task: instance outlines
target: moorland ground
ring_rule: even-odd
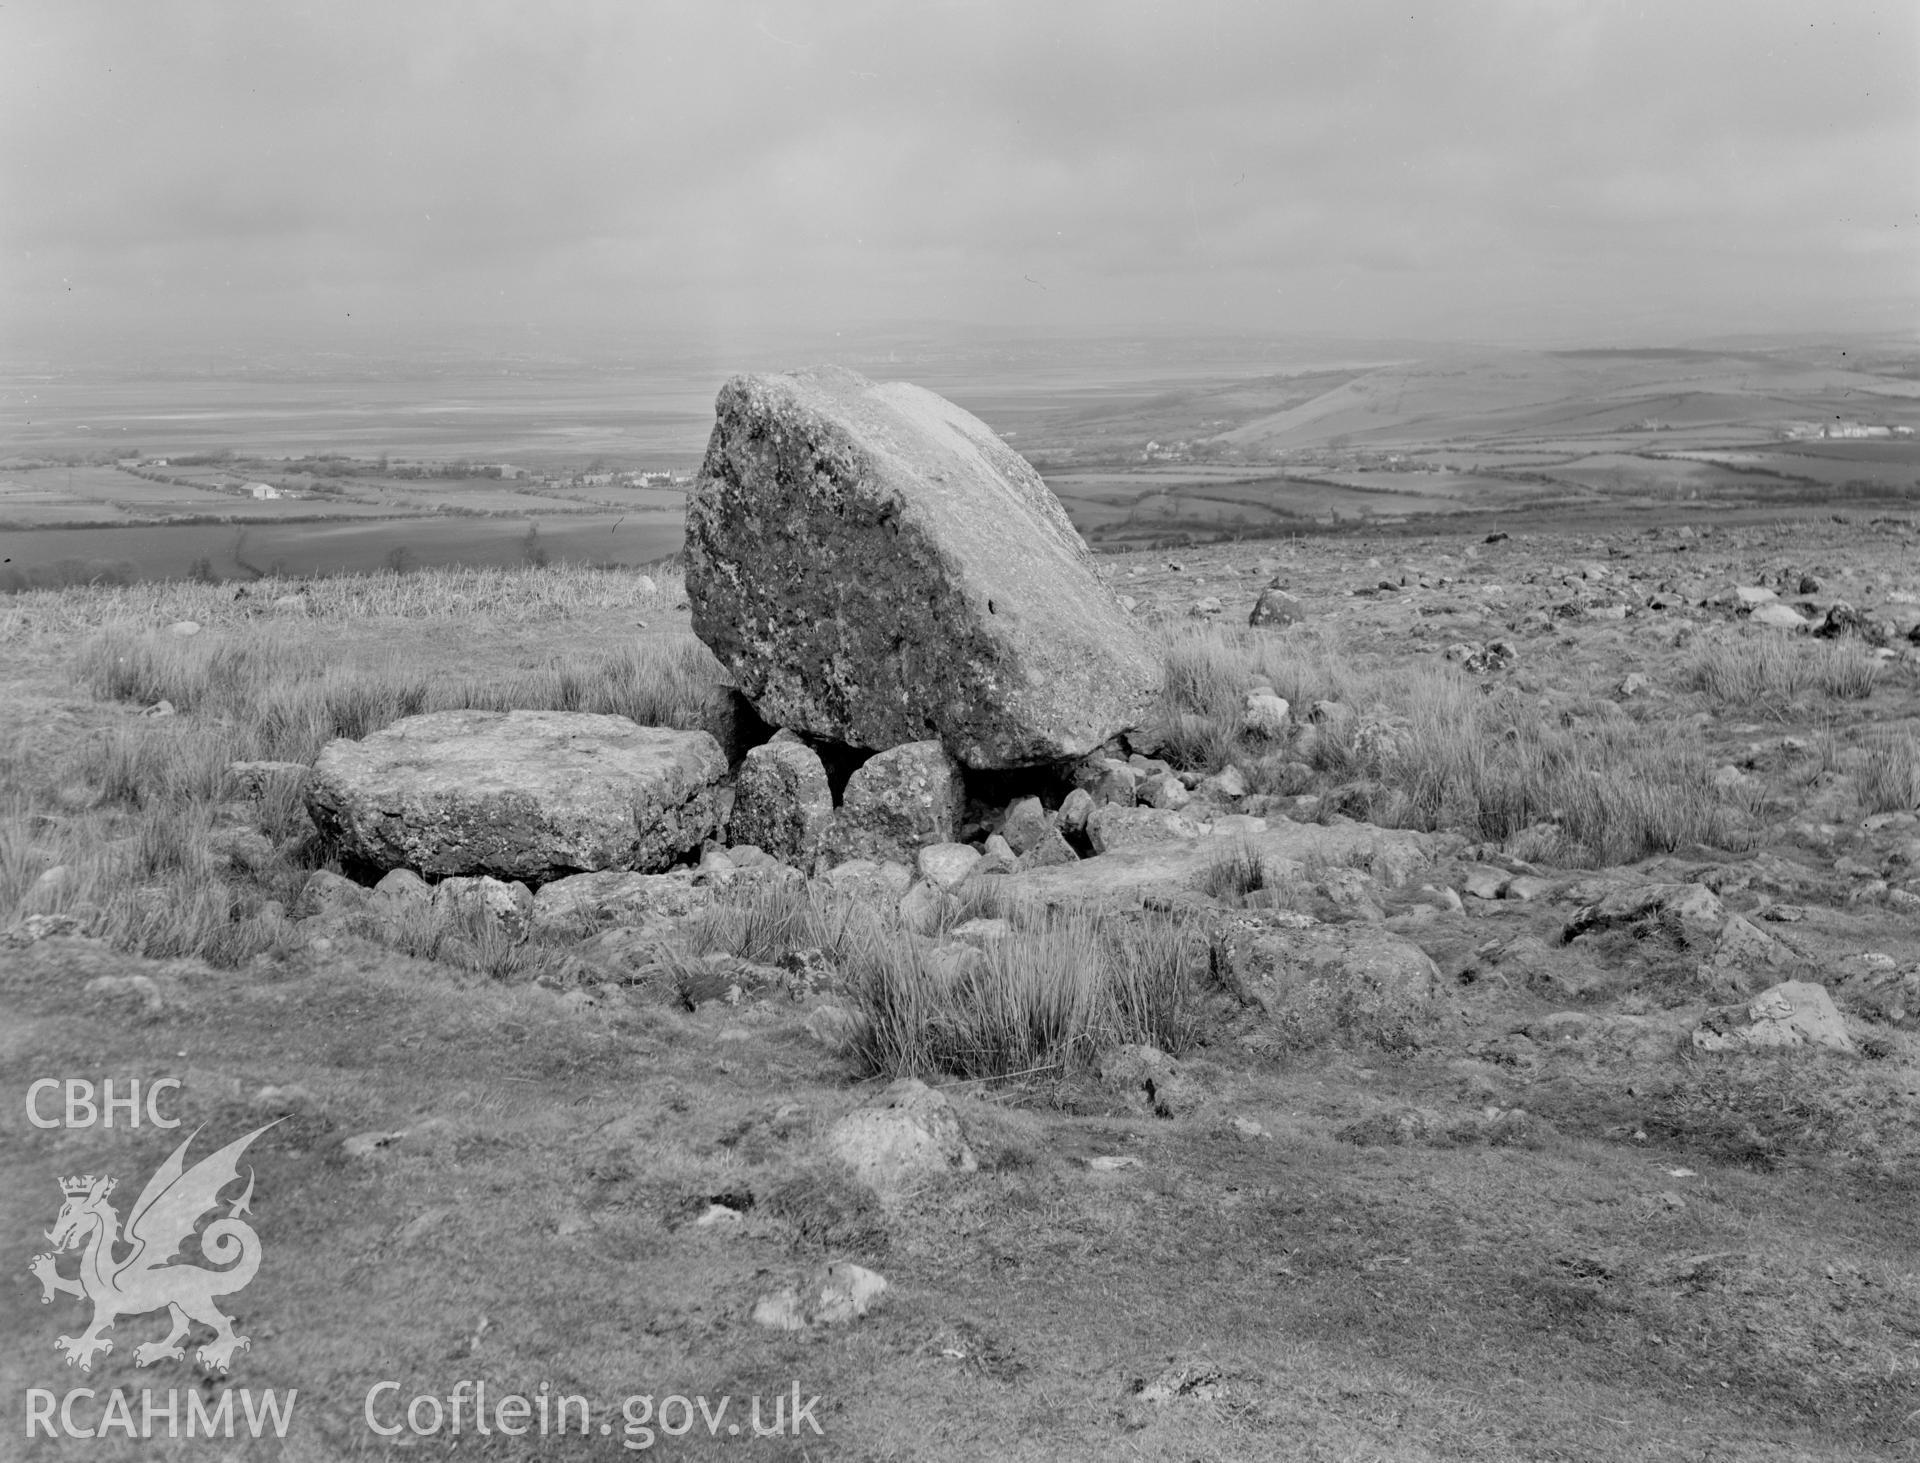
[[[918,970],[886,909],[855,911],[829,890],[727,891],[669,942],[623,951],[613,930],[521,941],[439,920],[305,920],[302,887],[333,858],[303,817],[296,778],[241,797],[225,771],[238,758],[310,760],[324,743],[435,706],[551,706],[740,734],[672,576],[551,567],[351,577],[25,592],[0,603],[0,928],[0,1087],[16,1096],[41,1075],[180,1077],[183,1128],[232,1134],[284,1116],[253,1148],[266,1266],[234,1307],[254,1344],[225,1379],[183,1362],[136,1369],[128,1340],[82,1380],[51,1349],[78,1303],[45,1310],[26,1265],[72,1171],[147,1174],[177,1139],[150,1129],[36,1130],[12,1097],[0,1133],[8,1264],[0,1392],[16,1440],[27,1387],[299,1388],[298,1424],[259,1456],[321,1459],[384,1452],[360,1411],[376,1380],[443,1397],[462,1378],[524,1393],[547,1381],[616,1419],[622,1396],[820,1394],[821,1438],[659,1441],[660,1450],[793,1458],[1830,1459],[1920,1455],[1919,1041],[1899,993],[1920,969],[1920,677],[1904,634],[1920,613],[1920,538],[1909,515],[1802,513],[1728,523],[1673,512],[1575,532],[1414,529],[1109,555],[1102,565],[1167,658],[1163,754],[1198,775],[1235,767],[1272,818],[1414,827],[1455,835],[1421,886],[1353,893],[1355,870],[1321,869],[1285,890],[1218,884],[1215,897],[1394,929],[1433,957],[1443,996],[1417,1023],[1301,1022],[1237,1041],[1197,945],[1166,944],[1154,1031],[1180,1065],[1184,1097],[1162,1117],[1098,1073],[1103,1052],[1142,1033],[1107,1008],[997,1081],[941,1065],[938,1042],[873,1040]],[[1858,1055],[1700,1053],[1687,1036],[1710,1006],[1713,950],[1662,918],[1566,940],[1574,910],[1638,882],[1699,884],[1781,945],[1789,974],[1827,985],[1850,1020]],[[827,1129],[904,1067],[947,1092],[979,1162],[881,1203],[827,1153]],[[841,1258],[884,1273],[890,1292],[857,1324],[794,1335],[753,1324],[756,1297]],[[1845,601],[1894,631],[1886,650],[1753,624],[1731,590],[1761,584],[1814,605]],[[1255,739],[1239,725],[1245,691],[1264,682],[1299,708],[1336,701],[1386,736]],[[1035,1009],[1106,968],[1063,960],[1060,928],[1012,903],[1023,997]],[[459,1438],[462,1456],[560,1458],[618,1453],[611,1438]],[[24,1456],[189,1457],[197,1444],[34,1441]],[[1245,630],[1258,589],[1278,579],[1305,605],[1300,625]],[[1527,899],[1471,883],[1485,871],[1538,877]]]

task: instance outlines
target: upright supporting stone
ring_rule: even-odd
[[[913,867],[921,847],[956,841],[965,802],[965,791],[960,768],[935,740],[898,746],[871,758],[851,776],[827,839],[826,855],[835,863],[856,859],[895,861]]]
[[[784,731],[769,742],[748,752],[736,775],[729,839],[732,844],[751,844],[805,872],[818,856],[834,812],[828,776],[819,755],[796,736]]]

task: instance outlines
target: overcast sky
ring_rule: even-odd
[[[1657,342],[1732,331],[1914,329],[1920,317],[1920,9],[1910,1],[1401,0],[929,3],[396,0],[10,1],[0,11],[0,343],[59,353],[158,334],[193,344],[434,344],[494,332],[551,346],[683,329],[720,342],[765,330],[939,320],[1074,329],[1241,330],[1534,341]]]

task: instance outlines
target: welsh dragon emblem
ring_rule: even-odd
[[[198,1130],[187,1138],[155,1172],[128,1214],[123,1235],[117,1211],[107,1202],[116,1182],[111,1176],[63,1178],[60,1185],[65,1199],[54,1228],[45,1235],[55,1248],[34,1258],[29,1268],[43,1286],[43,1305],[62,1292],[90,1300],[95,1307],[91,1326],[78,1338],[63,1335],[54,1343],[70,1364],[90,1371],[95,1354],[111,1353],[114,1343],[102,1335],[118,1318],[167,1309],[173,1328],[163,1340],[139,1344],[133,1355],[141,1367],[163,1359],[185,1359],[182,1343],[194,1321],[212,1328],[217,1335],[196,1353],[201,1364],[227,1372],[235,1351],[251,1344],[213,1303],[213,1297],[236,1294],[252,1280],[260,1264],[261,1246],[255,1230],[237,1216],[249,1213],[254,1177],[249,1167],[246,1190],[226,1205],[226,1213],[200,1232],[200,1253],[223,1270],[176,1261],[201,1216],[220,1205],[219,1192],[239,1179],[237,1162],[244,1149],[274,1124],[267,1124],[187,1168],[184,1157]],[[77,1277],[70,1279],[57,1272],[58,1256],[74,1250],[82,1251]]]

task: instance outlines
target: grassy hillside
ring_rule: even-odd
[[[17,1094],[43,1073],[178,1075],[183,1122],[230,1136],[284,1117],[250,1149],[266,1265],[236,1307],[253,1344],[225,1380],[183,1361],[134,1367],[159,1318],[126,1319],[92,1374],[63,1369],[49,1342],[84,1313],[72,1299],[45,1309],[23,1267],[2,1291],[0,1388],[299,1389],[289,1438],[234,1454],[320,1460],[385,1448],[362,1415],[369,1387],[446,1398],[458,1380],[586,1397],[606,1437],[458,1438],[462,1455],[508,1459],[616,1451],[627,1397],[820,1395],[820,1437],[656,1439],[663,1451],[773,1457],[1830,1459],[1911,1456],[1920,1437],[1920,1257],[1911,1220],[1920,1166],[1912,1021],[1852,995],[1920,959],[1900,890],[1920,795],[1914,661],[1760,630],[1700,604],[1715,585],[1811,574],[1886,615],[1912,602],[1910,524],[1736,534],[1300,545],[1116,558],[1111,569],[1165,653],[1164,755],[1198,776],[1231,770],[1283,817],[1439,830],[1459,852],[1402,888],[1326,863],[1272,882],[1223,853],[1202,905],[1100,922],[980,899],[941,916],[1008,918],[1009,943],[957,987],[887,906],[827,886],[721,889],[709,913],[665,935],[586,929],[521,941],[449,916],[300,920],[302,885],[336,864],[301,812],[297,768],[236,795],[229,760],[294,759],[418,709],[463,705],[614,710],[651,722],[743,732],[669,576],[526,567],[228,587],[182,584],[22,594],[0,606],[0,930],[0,1085]],[[1664,927],[1565,939],[1578,906],[1646,879],[1706,881],[1840,992],[1865,1055],[1710,1056],[1685,1047],[1709,954]],[[1252,1020],[1209,963],[1210,923],[1263,911],[1335,931],[1396,930],[1434,959],[1444,994],[1411,1024],[1312,989],[1272,1027]],[[831,1125],[901,1070],[942,1086],[978,1162],[881,1201],[830,1154]],[[46,1230],[70,1171],[143,1177],[179,1139],[173,1132],[32,1129],[15,1101],[0,1136],[8,1233]],[[883,1272],[891,1288],[864,1321],[800,1334],[755,1325],[755,1299],[843,1259]],[[1281,746],[1243,728],[1246,692],[1350,709]],[[1255,634],[1236,627],[1259,585],[1278,575],[1312,607],[1306,626]],[[188,1458],[198,1441],[32,1443],[25,1457]],[[1107,1058],[1144,1037],[1169,1051],[1178,1077],[1149,1100]],[[1470,893],[1487,858],[1543,876],[1529,900]],[[1659,611],[1658,582],[1697,575],[1702,595]],[[1506,637],[1513,658],[1455,655]],[[22,944],[32,917],[70,931]]]

